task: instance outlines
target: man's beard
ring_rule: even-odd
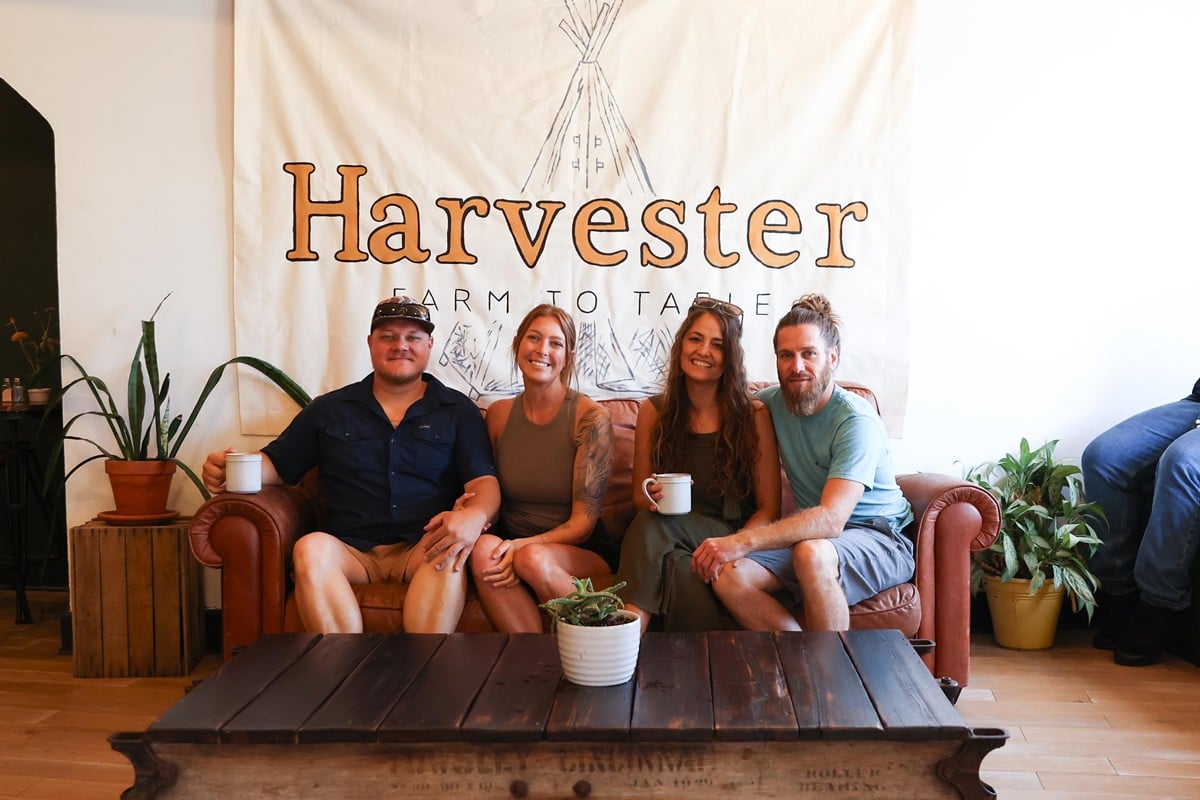
[[[385,384],[396,387],[406,386],[423,379],[423,370],[418,369],[413,371],[408,374],[395,374],[392,372],[381,369],[375,370],[375,377]]]
[[[824,395],[832,380],[832,367],[827,363],[809,383],[807,389],[793,389],[790,384],[781,381],[781,387],[786,409],[793,415],[805,417],[812,416],[817,410]]]

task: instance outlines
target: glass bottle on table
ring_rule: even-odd
[[[12,402],[12,383],[10,378],[4,377],[0,386],[0,409],[7,411],[9,410]]]
[[[11,409],[15,411],[23,411],[28,409],[28,398],[27,391],[22,382],[21,378],[17,377],[12,379],[11,395]]]

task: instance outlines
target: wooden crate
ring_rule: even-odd
[[[186,798],[405,798],[411,800],[592,797],[607,800],[767,800],[805,797],[868,800],[994,800],[996,794],[979,779],[980,760],[1008,738],[1000,728],[968,728],[904,636],[893,629],[842,632],[766,632],[648,633],[642,640],[635,679],[614,687],[580,687],[564,679],[556,639],[550,634],[273,634],[256,640],[141,732],[115,732],[108,741],[134,765],[135,783],[123,796]]]
[[[78,677],[139,677],[188,675],[204,653],[202,582],[202,568],[190,553],[187,541],[188,517],[167,524],[113,525],[97,519],[69,530],[70,585],[73,634],[74,674]]]

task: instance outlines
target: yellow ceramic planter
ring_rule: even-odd
[[[1052,581],[1047,581],[1037,593],[1029,595],[1029,579],[1015,579],[1005,582],[991,576],[985,576],[984,584],[996,642],[1003,647],[1020,650],[1037,650],[1049,648],[1053,643],[1065,591],[1063,588],[1055,588]]]

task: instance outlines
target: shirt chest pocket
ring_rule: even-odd
[[[451,467],[454,447],[454,431],[451,427],[419,424],[412,433],[412,453],[416,464],[422,471],[441,473]]]
[[[322,471],[339,470],[344,474],[360,474],[364,470],[370,470],[372,465],[382,463],[379,459],[388,444],[386,438],[368,427],[348,426],[330,426],[321,430],[319,439],[320,443]]]

